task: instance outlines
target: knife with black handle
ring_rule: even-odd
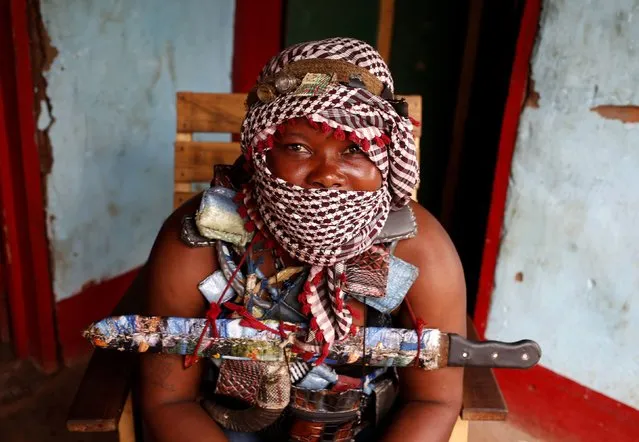
[[[448,333],[448,366],[455,367],[470,367],[513,368],[524,369],[532,367],[538,363],[541,357],[541,347],[533,340],[521,340],[514,342],[506,342],[490,340],[478,341],[469,340],[457,334]]]
[[[271,320],[259,321],[260,329],[244,325],[241,319],[216,319],[215,324],[217,334],[213,336],[211,328],[205,329],[206,318],[159,317],[134,315],[108,317],[90,325],[83,334],[96,347],[121,351],[170,353],[188,355],[195,354],[200,357],[260,360],[267,362],[279,362],[305,356],[292,350],[294,332],[285,339],[280,335],[279,326],[286,326],[290,329],[299,326],[300,339],[304,336],[303,326]],[[356,327],[356,333],[334,343],[329,349],[325,362],[330,365],[359,364],[382,367],[397,366],[418,366],[427,371],[448,366],[455,367],[529,368],[540,362],[541,352],[539,345],[531,340],[509,342],[470,340],[456,334],[425,328],[420,330],[393,328],[367,327]]]

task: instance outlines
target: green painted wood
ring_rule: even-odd
[[[306,41],[340,36],[357,38],[376,46],[379,2],[375,0],[289,0],[286,5],[285,34],[285,46]]]
[[[442,193],[452,132],[459,76],[467,25],[468,0],[444,1],[427,0],[422,1],[396,0],[395,7],[395,16],[390,65],[395,81],[396,91],[402,94],[417,94],[422,96],[422,134],[420,150],[421,154],[421,184],[418,196],[420,203],[426,207],[437,216],[440,211]]]

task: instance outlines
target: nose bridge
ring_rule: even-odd
[[[307,179],[311,185],[329,188],[332,187],[339,187],[344,186],[345,176],[341,170],[338,158],[331,154],[331,152],[324,151],[319,155],[315,155],[313,167]]]

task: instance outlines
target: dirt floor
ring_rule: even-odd
[[[66,414],[81,378],[88,358],[79,361],[71,367],[66,368],[53,375],[45,376],[40,373],[28,363],[5,360],[0,356],[0,442],[104,442],[117,440],[114,434],[95,434],[71,433],[66,430],[65,424]],[[469,442],[540,442],[507,423],[485,422],[473,423],[470,426]]]

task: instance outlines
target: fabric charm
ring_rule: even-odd
[[[389,268],[390,254],[386,247],[375,245],[366,251],[346,264],[346,278],[343,289],[348,295],[358,295],[364,297],[379,298],[384,297],[386,293],[388,272]]]
[[[217,270],[198,284],[198,288],[209,303],[216,303],[222,294],[225,287],[226,287],[228,280],[225,278],[222,270]],[[234,298],[236,294],[232,287],[229,288],[222,299],[222,302],[227,302]]]
[[[233,200],[236,193],[232,190],[221,186],[216,186],[207,189],[203,194],[199,209],[196,214],[196,224],[201,235],[210,239],[219,239],[242,247],[252,239],[254,233],[246,231],[243,220],[237,210],[237,205]]]
[[[302,80],[298,88],[291,94],[299,96],[316,96],[325,94],[330,84],[335,82],[335,75],[331,75],[318,73],[307,73]]]
[[[389,314],[401,305],[408,291],[412,286],[419,274],[419,269],[415,266],[391,254],[388,269],[388,282],[385,292],[385,296],[377,298],[360,296],[356,294],[352,294],[354,298],[363,303],[364,303],[382,313]]]

